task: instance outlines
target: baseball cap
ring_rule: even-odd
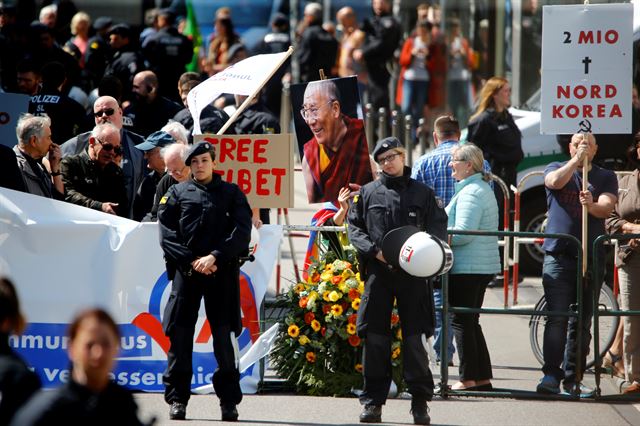
[[[176,142],[172,136],[166,132],[162,131],[156,131],[148,136],[145,141],[134,147],[142,151],[149,151],[155,148],[162,147]]]

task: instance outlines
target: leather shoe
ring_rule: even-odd
[[[186,404],[178,402],[173,402],[171,405],[170,409],[169,416],[171,420],[185,420],[186,416]]]
[[[381,405],[365,405],[359,417],[359,421],[362,423],[381,423]]]
[[[235,404],[222,404],[221,407],[221,420],[224,421],[237,421],[239,415]]]
[[[414,424],[419,425],[430,425],[430,419],[428,406],[426,401],[420,401],[412,400],[411,409],[411,413],[413,416]]]

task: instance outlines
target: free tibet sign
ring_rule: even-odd
[[[602,4],[596,5],[543,6],[541,122],[541,134],[570,134],[582,132],[601,133],[631,133],[631,121],[633,4]]]

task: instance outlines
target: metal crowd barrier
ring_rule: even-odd
[[[443,276],[442,285],[443,305],[441,309],[443,318],[447,318],[450,313],[467,313],[513,315],[536,315],[577,317],[578,327],[576,340],[577,344],[576,365],[576,370],[581,372],[582,332],[582,316],[583,294],[581,270],[582,256],[581,243],[576,237],[566,234],[552,234],[521,232],[514,232],[498,231],[494,232],[480,231],[462,231],[450,230],[448,235],[465,235],[509,237],[545,237],[566,239],[578,249],[577,266],[577,308],[576,312],[568,311],[538,311],[534,309],[492,308],[477,308],[455,307],[449,306],[449,281],[447,275]],[[448,385],[448,366],[446,362],[441,362],[440,396],[446,398],[451,395],[456,396],[494,397],[513,398],[576,400],[580,399],[579,393],[572,395],[559,395],[539,394],[534,390],[528,391],[509,389],[498,389],[491,391],[475,391],[451,390]],[[442,332],[442,341],[447,343],[449,330],[447,321],[443,321]],[[447,352],[447,344],[442,344],[440,350],[440,360],[448,359]]]
[[[614,316],[618,317],[629,316],[636,316],[640,315],[640,310],[609,310],[601,313],[598,307],[598,297],[594,294],[594,314],[593,319],[594,331],[593,335],[595,363],[594,365],[596,389],[596,398],[606,400],[636,400],[640,397],[636,394],[621,394],[605,396],[601,396],[600,381],[600,376],[602,372],[602,358],[600,357],[599,336],[599,316]],[[593,254],[604,243],[616,240],[621,241],[640,238],[640,234],[616,234],[608,235],[604,234],[596,238],[593,244]],[[594,275],[599,277],[601,263],[597,256],[594,256]]]

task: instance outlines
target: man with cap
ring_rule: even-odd
[[[219,399],[223,421],[235,421],[239,418],[236,406],[242,399],[236,337],[242,332],[239,291],[239,257],[247,254],[251,231],[251,212],[246,198],[237,185],[223,181],[214,171],[216,166],[214,145],[204,141],[191,146],[184,161],[191,169],[191,179],[171,187],[160,201],[158,216],[160,228],[160,241],[168,271],[174,271],[171,295],[165,309],[163,323],[164,331],[171,343],[168,353],[168,365],[164,375],[165,401],[171,406],[169,415],[172,420],[185,419],[192,378],[192,357],[195,326],[202,297],[210,326],[217,366],[212,379],[214,390]]]
[[[92,87],[96,87],[103,76],[108,62],[111,55],[108,31],[112,24],[112,20],[110,17],[100,16],[94,21],[93,26],[96,32],[94,36],[89,39],[87,43],[87,49],[85,53],[85,69],[92,84]]]
[[[415,277],[400,269],[390,266],[382,251],[382,240],[388,232],[409,224],[438,238],[446,240],[447,217],[442,204],[436,198],[432,189],[410,177],[411,169],[405,166],[405,149],[396,137],[379,140],[373,152],[373,157],[382,170],[379,179],[362,186],[348,214],[348,231],[349,239],[358,252],[359,270],[366,287],[358,313],[357,325],[358,335],[364,339],[363,363],[364,385],[360,398],[363,409],[360,415],[360,423],[381,423],[381,408],[387,397],[391,381],[391,340],[390,329],[391,313],[396,299],[402,326],[404,379],[412,396],[411,411],[415,424],[430,424],[427,403],[432,398],[434,386],[424,342],[433,334],[434,326],[433,297],[430,283],[427,279]]]
[[[147,167],[151,170],[143,179],[136,193],[133,204],[133,219],[139,221],[143,219],[145,215],[151,211],[153,205],[156,188],[160,180],[165,174],[166,166],[160,151],[164,147],[177,142],[170,134],[163,131],[156,131],[149,136],[144,142],[135,146],[135,148],[143,152],[144,157],[147,161]]]
[[[104,76],[112,75],[118,78],[122,82],[124,98],[130,100],[132,92],[133,78],[139,72],[147,68],[143,56],[136,50],[132,39],[133,35],[130,27],[125,24],[116,24],[109,31],[109,41],[113,54],[106,67],[104,72]]]
[[[151,68],[158,77],[159,83],[160,94],[176,102],[180,100],[176,86],[176,83],[185,70],[185,66],[191,61],[194,53],[193,44],[186,36],[182,35],[174,25],[174,16],[170,9],[159,9],[157,17],[157,32],[151,35],[147,38],[143,47],[143,54],[149,62]]]
[[[359,119],[350,117],[342,113],[341,98],[336,84],[330,80],[312,81],[306,86],[300,113],[312,134],[312,138],[303,145],[302,169],[308,197],[310,203],[337,200],[340,189],[350,184],[362,185],[372,180],[372,167],[369,156],[363,121]]]

